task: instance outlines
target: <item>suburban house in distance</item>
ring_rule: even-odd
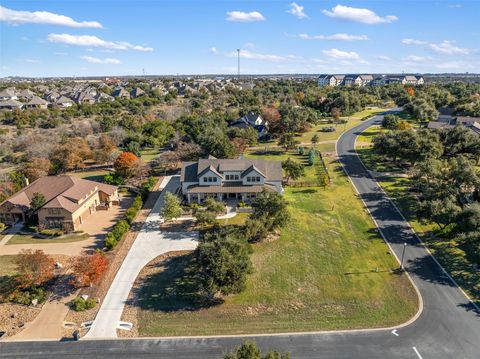
[[[268,129],[268,122],[264,120],[261,116],[252,112],[249,112],[244,116],[230,123],[229,127],[244,129],[244,128],[251,127],[255,129],[258,133],[258,138],[260,139],[265,137],[267,133]]]
[[[185,162],[182,167],[181,176],[181,184],[182,194],[188,203],[201,203],[208,198],[213,198],[219,200],[224,200],[235,199],[247,202],[255,198],[258,194],[264,190],[283,193],[282,180],[282,169],[281,162],[277,161],[273,161],[242,159],[218,159],[210,157],[207,159],[201,159],[196,162]]]
[[[41,193],[45,198],[45,204],[35,212],[38,217],[38,227],[42,229],[59,228],[68,232],[77,230],[84,220],[99,210],[108,210],[110,205],[119,203],[117,187],[87,180],[63,175],[64,176],[49,176],[38,179],[0,204],[0,222],[11,225],[17,222],[23,222],[32,215],[31,202],[35,193]]]
[[[405,84],[416,85],[423,85],[424,81],[423,77],[418,75],[378,75],[364,74],[336,75],[331,75],[325,74],[318,77],[318,86],[383,86],[389,84],[393,84],[397,83],[405,85]]]

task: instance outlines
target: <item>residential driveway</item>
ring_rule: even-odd
[[[0,243],[0,255],[11,255],[18,254],[22,249],[43,250],[46,254],[56,255],[60,254],[65,255],[76,256],[86,251],[90,251],[103,246],[103,238],[110,229],[121,217],[126,210],[131,204],[133,200],[130,196],[122,199],[120,206],[112,206],[108,211],[98,211],[86,219],[79,229],[90,235],[89,238],[81,241],[73,242],[45,243],[41,243],[41,240],[33,244],[16,244],[6,245],[11,236],[4,237]]]
[[[104,300],[91,328],[84,338],[113,338],[117,337],[117,328],[120,322],[124,307],[131,289],[138,275],[143,267],[156,257],[171,251],[188,250],[194,250],[198,244],[198,232],[166,232],[160,231],[159,226],[163,221],[159,213],[164,201],[164,194],[167,192],[174,192],[180,186],[180,181],[178,176],[170,176],[164,178],[160,188],[164,188],[130,250],[118,272]]]

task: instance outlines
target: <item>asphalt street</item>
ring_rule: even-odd
[[[365,169],[354,150],[355,137],[371,125],[381,121],[381,116],[377,116],[344,133],[338,142],[337,147],[339,158],[386,240],[399,258],[402,254],[404,243],[408,244],[405,253],[405,267],[416,285],[423,300],[423,311],[414,322],[395,331],[381,330],[260,336],[253,336],[261,348],[266,349],[272,348],[290,352],[293,358],[414,358],[421,359],[463,358],[480,359],[480,312],[453,283],[420,243],[404,219]],[[179,338],[120,340],[84,340],[77,342],[5,342],[0,344],[0,358],[185,358],[219,358],[228,350],[242,341],[246,337],[225,337],[223,338]]]

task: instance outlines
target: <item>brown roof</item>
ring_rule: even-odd
[[[97,190],[101,191],[109,195],[113,194],[117,190],[115,186],[105,184],[74,177],[64,175],[62,176],[47,176],[38,179],[5,201],[16,206],[29,208],[32,198],[35,193],[40,193],[45,197],[46,203],[42,208],[62,208],[70,212],[73,212],[80,207],[82,202]]]

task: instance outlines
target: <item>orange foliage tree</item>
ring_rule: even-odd
[[[407,94],[411,97],[413,97],[415,95],[415,91],[413,87],[408,87],[406,88]]]
[[[26,287],[33,285],[41,285],[54,277],[54,262],[53,258],[43,252],[43,250],[34,250],[29,249],[27,250],[22,250],[17,256],[14,263],[17,265],[18,279],[21,284],[21,286]]]
[[[138,157],[134,154],[130,152],[122,152],[117,158],[114,163],[114,169],[118,175],[124,178],[130,178],[136,175],[140,168],[140,161]]]
[[[76,281],[77,286],[89,286],[98,283],[105,273],[108,267],[108,259],[101,253],[96,253],[90,256],[80,256],[76,258],[73,267],[75,275]]]

